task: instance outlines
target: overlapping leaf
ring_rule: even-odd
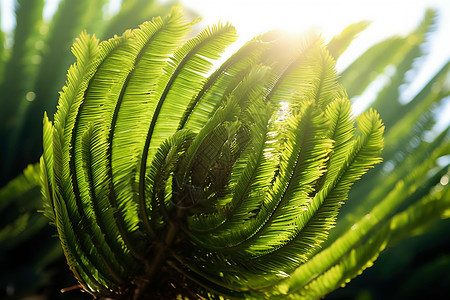
[[[84,33],[73,47],[78,63],[69,69],[67,83],[61,95],[54,123],[44,120],[43,189],[46,200],[46,214],[54,219],[69,265],[84,289],[95,295],[114,297],[124,295],[138,297],[151,293],[151,287],[164,280],[181,280],[171,275],[178,271],[189,284],[200,285],[200,294],[214,293],[231,297],[259,297],[291,291],[298,292],[312,280],[334,276],[338,282],[367,265],[384,245],[386,236],[382,231],[368,243],[377,247],[354,247],[377,223],[364,224],[365,231],[343,236],[333,261],[315,256],[332,227],[353,183],[378,161],[383,142],[383,126],[376,112],[370,111],[354,120],[350,117],[350,103],[343,88],[338,82],[333,59],[320,38],[313,36],[287,43],[269,33],[253,39],[208,77],[214,61],[235,38],[235,29],[228,24],[209,27],[182,45],[183,39],[193,24],[186,21],[178,9],[165,18],[156,18],[137,29],[101,43]],[[339,260],[343,271],[337,277],[330,267]],[[282,59],[274,54],[286,45],[290,47]],[[313,269],[324,277],[305,277]],[[380,214],[385,214],[391,210],[384,208]]]

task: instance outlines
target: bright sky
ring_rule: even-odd
[[[409,101],[450,57],[450,0],[312,0],[228,0],[224,1],[214,0],[179,0],[183,5],[197,12],[203,17],[202,26],[217,23],[218,19],[224,22],[229,21],[236,27],[241,40],[237,42],[234,49],[257,34],[271,29],[278,28],[294,32],[302,32],[312,27],[316,28],[328,40],[340,32],[350,24],[364,20],[371,21],[371,25],[352,44],[337,63],[337,69],[342,70],[354,59],[375,43],[395,34],[403,35],[408,33],[415,28],[422,19],[426,8],[434,8],[438,10],[439,16],[436,33],[431,36],[429,47],[430,53],[422,65],[421,71],[412,83],[403,93],[403,101]],[[366,93],[356,101],[353,107],[355,114],[363,111],[369,104],[382,86],[382,82],[378,81],[370,87],[370,91]],[[436,127],[436,131],[441,131],[450,124],[450,101],[445,101],[446,105],[439,113],[439,121]]]
[[[346,66],[349,62],[349,56],[353,57],[361,53],[372,44],[393,34],[405,34],[414,28],[421,19],[427,7],[437,8],[440,12],[439,33],[433,36],[433,66],[429,68],[434,69],[450,58],[450,50],[448,50],[448,35],[450,31],[450,0],[343,0],[339,1],[331,0],[206,0],[178,0],[186,7],[200,14],[203,19],[201,26],[215,23],[219,20],[223,22],[230,22],[237,28],[240,39],[235,48],[257,34],[276,28],[282,29],[294,32],[301,32],[313,27],[318,29],[328,39],[337,34],[349,24],[363,20],[372,21],[372,25],[354,43],[347,56],[343,57],[339,63],[338,68]],[[15,0],[1,0],[1,27],[8,32],[12,31],[15,22],[13,12]],[[60,0],[45,0],[44,18],[48,20],[54,12]],[[108,8],[113,11],[119,9],[121,0],[111,0]],[[163,3],[168,0],[158,0]]]
[[[342,70],[346,66],[372,44],[394,34],[405,34],[412,30],[420,22],[427,7],[437,8],[440,15],[437,26],[438,30],[432,37],[430,41],[430,55],[424,63],[421,71],[415,83],[406,94],[414,94],[444,63],[450,59],[449,41],[450,33],[450,0],[314,0],[179,0],[183,6],[188,8],[203,16],[202,27],[219,21],[232,23],[237,29],[240,39],[229,52],[233,51],[256,34],[277,28],[295,32],[302,32],[312,27],[317,28],[327,40],[350,24],[364,19],[373,22],[370,26],[352,45],[340,59],[337,66],[338,70]],[[14,16],[13,9],[15,0],[1,0],[1,25],[5,31],[10,32],[14,26]],[[61,0],[46,0],[46,6],[44,12],[44,18],[48,20],[56,9],[57,3]],[[115,11],[119,9],[121,0],[111,0],[110,4],[106,7],[107,11]],[[168,0],[160,0],[161,3]]]
[[[439,33],[433,36],[433,61],[428,65],[431,72],[436,70],[442,63],[450,58],[450,54],[448,38],[450,33],[450,0],[444,0],[344,0],[317,0],[313,1],[297,0],[228,0],[224,1],[204,0],[181,0],[181,3],[199,13],[203,18],[202,25],[215,23],[219,20],[224,21],[230,21],[237,29],[242,43],[259,33],[275,28],[279,28],[295,32],[301,32],[313,27],[318,29],[327,40],[337,34],[350,24],[363,20],[367,20],[373,22],[370,26],[353,44],[346,56],[344,55],[338,64],[338,68],[344,68],[355,56],[360,54],[372,44],[394,34],[406,34],[414,28],[422,18],[427,7],[437,8],[440,12]]]

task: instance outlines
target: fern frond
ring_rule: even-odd
[[[405,210],[395,215],[391,218],[390,225],[392,232],[391,237],[393,243],[405,236],[414,235],[419,233],[433,221],[435,220],[435,216],[441,216],[441,218],[448,218],[448,211],[450,208],[450,188],[441,185],[437,185],[437,188],[433,191],[425,196],[417,202],[410,206]],[[448,172],[449,165],[444,170]]]
[[[55,222],[55,215],[53,199],[53,188],[54,184],[53,173],[53,127],[52,123],[48,119],[46,112],[44,115],[43,128],[43,144],[44,152],[40,160],[41,178],[41,191],[43,196],[44,204],[43,212],[45,216],[49,218],[51,223],[54,224]]]
[[[181,44],[194,23],[185,20],[179,8],[164,18],[157,18],[100,44],[84,33],[72,47],[78,63],[70,67],[53,125],[44,117],[44,154],[42,158],[42,187],[47,213],[55,222],[68,263],[84,289],[96,296],[136,298],[159,294],[166,285],[194,287],[199,296],[214,297],[256,298],[293,292],[303,296],[303,287],[313,282],[319,289],[312,294],[320,296],[324,286],[333,287],[361,270],[374,259],[387,240],[383,232],[371,239],[368,235],[377,226],[389,226],[387,216],[399,203],[395,197],[407,190],[407,183],[418,184],[417,176],[399,185],[385,202],[373,212],[378,218],[359,222],[360,230],[347,233],[326,249],[316,254],[330,231],[353,183],[378,162],[383,143],[383,126],[377,113],[371,110],[354,120],[350,116],[350,103],[334,69],[335,62],[320,37],[313,35],[303,40],[279,38],[272,32],[255,38],[208,76],[213,65],[228,44],[236,39],[232,25],[218,25],[205,29],[195,37]],[[333,279],[333,285],[320,284]],[[287,46],[283,56],[278,53]],[[374,246],[360,245],[365,241]]]
[[[120,256],[119,247],[111,246],[112,241],[110,233],[115,231],[112,221],[111,214],[107,212],[108,206],[103,199],[97,199],[95,192],[94,177],[93,173],[98,170],[93,163],[91,151],[93,152],[98,146],[98,140],[94,131],[94,127],[92,124],[81,137],[81,153],[82,165],[87,185],[85,189],[80,190],[80,196],[83,200],[83,208],[82,217],[86,222],[87,231],[91,237],[93,243],[98,251],[103,264],[111,275],[114,280],[119,284],[124,284],[124,280],[127,276],[126,271],[123,267],[124,261]],[[103,220],[109,215],[109,226],[105,228]],[[131,266],[127,270],[131,271]]]
[[[170,221],[168,210],[172,207],[168,207],[167,202],[171,202],[176,207],[182,207],[186,205],[185,201],[186,195],[182,195],[177,189],[177,184],[174,184],[175,188],[170,187],[170,177],[174,172],[179,161],[184,155],[186,150],[196,135],[187,129],[178,131],[172,136],[162,143],[155,155],[147,175],[147,180],[149,187],[149,200],[139,203],[142,218],[147,230],[153,238],[156,238],[156,232],[161,229],[162,224]],[[173,188],[174,192],[169,194],[169,199],[166,199],[166,189],[172,190]]]
[[[91,272],[96,273],[96,269],[92,270],[87,268],[86,260],[85,255],[86,252],[79,249],[79,238],[73,227],[73,221],[68,212],[67,203],[65,203],[72,199],[64,199],[61,195],[62,180],[63,180],[61,172],[56,166],[62,166],[62,150],[61,139],[59,131],[55,130],[53,132],[53,156],[55,188],[53,192],[55,215],[55,223],[64,253],[71,269],[76,277],[84,286],[86,290],[95,293],[95,291],[99,289],[100,283],[92,277]]]
[[[277,73],[270,89],[266,97],[267,101],[274,103],[288,103],[292,102],[294,97],[310,91],[311,87],[311,82],[315,71],[310,67],[312,62],[311,63],[310,57],[311,53],[315,53],[320,47],[322,43],[322,39],[316,36],[312,36],[302,44],[292,58],[288,61],[286,65],[281,67],[281,70]]]
[[[287,130],[289,134],[283,150],[280,163],[279,174],[276,179],[264,202],[264,210],[268,214],[262,226],[257,229],[257,234],[252,236],[245,243],[247,247],[238,246],[239,256],[243,255],[247,258],[256,258],[280,248],[291,239],[293,234],[302,228],[297,218],[299,210],[310,200],[309,195],[314,192],[314,184],[325,171],[323,167],[331,147],[331,141],[323,139],[326,123],[324,118],[313,104],[306,104],[302,111],[297,115],[288,120]],[[230,250],[234,250],[231,246]]]
[[[203,74],[207,72],[212,65],[212,63],[206,59],[217,59],[226,46],[234,40],[235,32],[234,28],[228,25],[220,25],[203,31],[194,38],[188,41],[174,53],[173,59],[164,70],[163,74],[158,83],[158,88],[152,96],[150,101],[154,101],[155,105],[153,113],[140,160],[139,175],[139,195],[141,203],[145,199],[146,189],[145,175],[147,163],[153,156],[156,148],[165,139],[176,131],[178,122],[182,118],[183,113],[193,95],[201,89],[201,85],[205,78]]]
[[[337,82],[337,73],[334,67],[335,63],[333,58],[325,48],[321,48],[315,53],[315,57],[313,59],[313,68],[317,73],[317,77],[313,77],[312,82],[311,92],[313,93],[315,101],[318,105],[324,109],[326,106],[337,98],[342,97],[347,97],[346,93],[341,85]]]
[[[210,214],[198,214],[193,216],[192,219],[188,219],[190,231],[199,232],[194,234],[194,240],[206,242],[209,247],[216,247],[231,239],[226,235],[232,233],[227,229],[235,228],[236,224],[243,225],[255,215],[261,203],[253,196],[247,195],[252,191],[258,191],[254,194],[264,195],[263,189],[268,188],[271,176],[260,177],[267,183],[261,185],[260,188],[251,188],[251,184],[255,184],[257,169],[261,167],[263,152],[268,131],[269,112],[270,110],[265,104],[263,99],[258,100],[245,111],[252,117],[254,121],[253,125],[249,129],[249,141],[234,164],[232,169],[228,187],[229,192],[217,199],[217,212]],[[243,201],[248,197],[252,197],[254,199]],[[271,175],[273,176],[274,168]]]
[[[365,242],[352,249],[351,251],[341,258],[339,262],[324,273],[316,278],[300,290],[288,295],[284,295],[280,298],[295,299],[316,299],[324,296],[336,288],[345,286],[348,281],[360,274],[367,268],[371,267],[373,263],[378,257],[380,252],[386,248],[390,235],[389,226],[383,226]]]
[[[173,51],[188,32],[191,26],[183,17],[179,11],[175,9],[165,19],[155,18],[152,22],[144,23],[138,30],[134,30],[129,45],[134,48],[132,68],[121,88],[114,111],[110,125],[111,131],[108,138],[109,145],[108,152],[114,187],[113,193],[117,196],[118,206],[133,229],[137,230],[138,210],[137,203],[133,199],[135,191],[132,184],[138,180],[135,173],[138,169],[138,165],[150,121],[148,117],[152,112],[156,103],[150,99],[156,88],[155,83],[159,78],[163,68],[168,64],[168,60]],[[131,129],[128,121],[132,122],[134,125]]]
[[[155,94],[150,101],[155,101],[156,105],[153,112],[152,121],[148,130],[146,144],[144,147],[142,161],[152,158],[152,154],[157,146],[166,138],[176,131],[177,124],[193,95],[199,91],[205,78],[203,74],[206,74],[212,66],[211,60],[218,59],[220,53],[224,51],[225,47],[235,39],[235,29],[231,26],[227,24],[225,25],[220,25],[205,29],[195,37],[187,42],[173,54],[173,58],[163,71],[163,75],[158,82],[158,87],[160,90],[155,91]],[[158,133],[153,136],[153,132]]]
[[[221,105],[228,94],[232,92],[235,87],[240,83],[240,74],[247,74],[247,70],[253,66],[258,60],[266,48],[268,48],[270,43],[266,35],[261,35],[251,40],[242,47],[225,62],[212,74],[204,84],[201,91],[193,97],[186,110],[184,115],[179,124],[179,129],[187,127],[195,131],[199,131],[209,119],[217,108]]]
[[[21,197],[34,188],[39,184],[40,180],[40,167],[38,163],[34,165],[28,165],[21,175],[12,180],[4,186],[0,188],[0,213],[4,213],[5,210],[12,202],[17,200],[17,198]]]
[[[387,222],[386,217],[400,205],[404,199],[413,193],[418,186],[422,184],[424,171],[429,169],[429,165],[434,163],[437,156],[440,156],[445,150],[445,144],[438,149],[425,161],[406,177],[404,181],[399,181],[391,192],[368,214],[358,222],[352,226],[351,230],[346,232],[328,247],[312,257],[304,264],[292,273],[289,279],[279,285],[279,290],[288,293],[293,293],[298,290],[301,289],[319,275],[324,273],[352,249],[368,236],[368,233],[378,226],[382,226],[383,222]]]
[[[366,21],[360,21],[362,22],[355,23],[348,26],[338,35],[333,37],[331,41],[328,43],[327,47],[331,55],[334,59],[338,59],[341,54],[345,51],[358,34],[365,30],[371,23]]]
[[[61,211],[69,215],[67,223],[69,223],[68,228],[63,229],[67,238],[73,239],[73,243],[66,250],[79,253],[90,253],[90,249],[93,237],[89,236],[88,232],[79,229],[87,222],[79,196],[77,181],[72,177],[74,169],[71,151],[72,134],[76,121],[76,114],[82,102],[84,93],[87,87],[88,82],[94,73],[98,50],[98,42],[94,39],[86,35],[82,35],[79,40],[74,46],[73,50],[78,59],[77,65],[72,67],[69,71],[67,84],[62,93],[60,99],[60,107],[65,107],[59,110],[55,115],[55,128],[53,138],[53,152],[54,158],[53,163],[55,182],[59,189],[54,191],[58,198],[59,205],[55,207],[55,211]],[[103,255],[96,253],[89,258],[83,259],[83,255],[77,258],[79,265],[87,266],[98,274],[101,285],[114,286],[113,281],[109,272],[105,267]],[[57,223],[58,228],[65,225]],[[74,248],[74,243],[78,245]]]
[[[204,243],[205,247],[214,249],[225,248],[232,245],[233,241],[245,239],[252,231],[258,220],[256,217],[261,209],[262,203],[264,196],[271,184],[272,178],[276,175],[277,154],[273,145],[277,142],[276,137],[272,137],[269,130],[274,128],[269,127],[269,109],[264,112],[260,109],[265,107],[263,103],[258,104],[256,101],[255,105],[250,107],[248,112],[255,116],[260,117],[251,128],[251,138],[249,143],[234,167],[230,181],[232,193],[226,196],[225,206],[215,215],[206,216],[206,221],[202,215],[197,216],[200,226],[193,226],[191,230],[200,231],[193,236],[196,242]],[[204,227],[200,230],[201,224]],[[239,226],[239,230],[235,229]]]

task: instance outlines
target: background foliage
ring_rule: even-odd
[[[164,4],[149,0],[124,0],[121,9],[107,20],[102,8],[109,1],[105,0],[61,0],[57,10],[50,22],[44,22],[43,17],[44,0],[18,0],[16,8],[16,27],[13,33],[11,47],[5,47],[6,34],[0,31],[0,137],[1,141],[0,154],[0,187],[23,172],[28,164],[37,162],[42,153],[42,118],[45,110],[51,116],[55,111],[59,92],[64,84],[67,68],[76,60],[69,50],[75,38],[84,30],[95,33],[98,38],[106,39],[129,28],[133,28],[154,16],[167,14],[174,2],[170,0]],[[70,286],[74,284],[53,229],[49,228],[46,220],[38,210],[42,208],[35,167],[29,167],[23,176],[18,177],[11,188],[2,189],[0,193],[0,268],[9,272],[0,272],[0,295],[13,294],[17,296],[30,294],[38,289],[42,292],[58,295],[61,287]]]
[[[435,12],[429,11],[415,31],[404,37],[392,37],[372,47],[341,73],[341,82],[353,99],[364,92],[369,85],[380,76],[387,76],[388,80],[377,96],[374,105],[386,124],[384,163],[371,171],[354,187],[338,221],[338,227],[332,232],[330,243],[351,227],[383,199],[397,197],[403,200],[398,212],[415,203],[425,203],[413,216],[404,213],[404,218],[391,219],[387,215],[385,224],[389,223],[393,228],[402,222],[411,221],[407,229],[390,238],[391,247],[386,250],[374,266],[346,287],[330,294],[330,298],[364,297],[405,299],[409,296],[428,295],[442,296],[448,294],[449,272],[449,221],[434,222],[436,214],[448,217],[448,173],[449,137],[448,128],[440,132],[434,132],[433,127],[437,121],[435,112],[449,99],[449,63],[445,65],[407,105],[399,102],[399,87],[410,82],[419,58],[425,55],[424,49],[428,35],[432,34]],[[9,270],[0,275],[1,295],[25,295],[36,293],[58,295],[59,289],[75,283],[66,267],[57,238],[49,238],[56,233],[48,227],[46,219],[35,211],[41,208],[37,174],[34,166],[28,167],[23,174],[6,186],[9,181],[21,173],[27,164],[37,162],[42,152],[41,139],[43,110],[52,115],[56,107],[57,93],[63,84],[66,70],[73,59],[68,50],[74,38],[85,28],[103,39],[122,32],[126,28],[133,28],[153,15],[165,14],[171,3],[162,6],[154,2],[134,0],[124,1],[120,12],[107,22],[102,22],[102,7],[107,1],[62,1],[53,19],[47,24],[42,21],[43,0],[21,0],[16,11],[17,24],[14,34],[13,47],[0,47],[0,132],[2,143],[0,155],[1,165],[0,186],[5,186],[0,192],[0,262],[2,270]],[[357,26],[348,28],[341,38],[347,36],[349,41],[362,28]],[[398,191],[396,186],[401,181],[410,188]],[[412,234],[417,236],[398,243],[401,239]],[[5,35],[0,32],[0,41],[5,42]],[[333,54],[333,40],[329,48]],[[391,289],[384,288],[388,282]],[[444,201],[434,201],[439,197]]]

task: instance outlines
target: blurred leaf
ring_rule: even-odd
[[[328,44],[328,49],[331,55],[337,60],[340,56],[348,47],[355,38],[370,25],[370,22],[364,21],[360,21],[362,22],[355,23],[347,27],[338,35],[333,37],[331,41]]]
[[[151,20],[152,17],[163,15],[167,13],[172,6],[176,4],[175,0],[166,1],[164,4],[160,4],[157,0],[123,0],[120,11],[111,19],[104,30],[99,36],[100,38],[105,39],[110,38],[117,34],[118,35],[122,34],[126,30],[130,28],[135,28],[144,21]]]
[[[16,150],[15,145],[19,142],[17,128],[19,128],[24,119],[27,105],[30,101],[34,100],[35,94],[33,94],[33,82],[36,75],[38,64],[40,59],[38,50],[36,46],[41,41],[41,36],[39,30],[42,23],[42,12],[44,4],[44,0],[20,0],[17,4],[16,13],[17,25],[14,32],[14,44],[11,50],[10,58],[5,65],[3,81],[0,85],[0,118],[2,122],[0,126],[0,137],[3,146],[0,149],[0,185],[4,184],[8,179],[8,175],[13,164],[12,156],[14,157]],[[12,172],[14,176],[18,175],[20,171],[16,170]],[[26,163],[19,168],[22,169],[26,166]],[[34,160],[27,160],[28,163]]]

